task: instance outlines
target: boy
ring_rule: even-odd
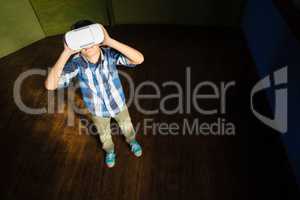
[[[64,43],[64,49],[59,58],[50,71],[45,82],[45,87],[49,90],[68,86],[71,80],[76,77],[79,82],[84,102],[92,116],[93,121],[96,126],[102,143],[102,148],[106,151],[105,160],[106,165],[111,168],[115,165],[115,157],[114,146],[111,135],[110,124],[111,118],[115,118],[118,123],[129,144],[134,155],[138,157],[142,155],[142,148],[135,139],[135,133],[128,111],[125,101],[125,97],[116,67],[116,65],[122,65],[132,67],[142,63],[144,59],[143,55],[138,51],[110,37],[104,27],[100,25],[104,33],[104,41],[100,44],[109,47],[105,48],[95,45],[91,47],[83,49],[78,52],[73,51]],[[72,25],[72,30],[94,24],[91,20],[81,20]]]

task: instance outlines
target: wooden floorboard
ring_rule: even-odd
[[[106,168],[104,164],[104,154],[97,136],[83,133],[79,134],[79,120],[88,116],[75,114],[75,126],[71,127],[67,126],[67,108],[61,113],[37,115],[29,115],[19,110],[13,99],[13,85],[20,73],[33,68],[46,69],[54,63],[62,49],[62,36],[53,36],[33,44],[0,60],[0,85],[1,177],[2,199],[70,199],[74,200],[93,199],[107,200],[112,199],[125,200],[192,199],[212,200],[265,199],[298,199],[299,192],[287,159],[285,150],[280,140],[280,135],[262,124],[251,114],[249,96],[251,88],[259,79],[242,33],[238,30],[167,26],[119,26],[108,29],[112,36],[141,50],[145,56],[145,62],[134,69],[118,68],[129,73],[137,85],[146,80],[152,81],[160,85],[166,81],[174,80],[185,86],[185,71],[188,66],[191,70],[192,87],[202,81],[236,81],[236,86],[228,93],[226,119],[231,120],[236,126],[236,136],[215,136],[151,135],[151,128],[147,129],[147,133],[138,132],[137,138],[142,144],[144,152],[142,158],[135,158],[131,154],[122,136],[113,136],[116,145],[117,163],[113,169]],[[25,80],[22,89],[22,98],[27,105],[36,107],[47,106],[47,92],[43,86],[44,76],[33,76]],[[129,109],[134,125],[149,117],[156,122],[181,123],[184,118],[191,120],[197,119],[201,122],[214,121],[219,115],[210,116],[200,115],[194,110],[189,114],[180,114],[166,115],[161,113],[154,115],[143,115],[133,105]],[[142,105],[150,109],[159,107],[160,100],[143,100]],[[209,109],[220,104],[216,101],[202,101],[203,108]],[[265,97],[260,97],[261,106],[265,111],[269,110]],[[161,94],[166,95],[174,91],[164,88]],[[82,105],[80,94],[76,94],[76,102]],[[128,97],[128,84],[122,79]],[[176,106],[176,102],[170,101],[167,106]],[[149,93],[154,92],[148,88]]]

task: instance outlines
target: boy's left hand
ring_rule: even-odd
[[[104,37],[104,39],[102,43],[100,44],[103,45],[109,46],[109,41],[110,43],[111,38],[108,33],[106,29],[105,29],[103,25],[99,24],[103,31]]]
[[[110,37],[106,29],[101,25],[99,26],[102,28],[104,36],[104,39],[100,46],[104,45],[114,49],[118,51],[126,57],[128,58],[128,64],[136,64],[134,65],[141,64],[144,60],[144,58],[142,53],[135,49],[114,39]]]

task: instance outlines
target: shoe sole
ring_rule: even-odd
[[[115,162],[114,164],[106,164],[108,168],[113,168],[115,166]]]
[[[141,157],[142,155],[142,151],[138,153],[134,153],[135,156],[137,157]]]

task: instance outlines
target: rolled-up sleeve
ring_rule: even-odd
[[[70,85],[71,80],[77,76],[79,70],[77,64],[75,63],[71,60],[69,60],[64,67],[61,75],[59,80],[58,87],[59,88],[64,88]]]
[[[109,48],[109,53],[110,57],[114,60],[116,65],[120,65],[128,67],[134,67],[137,65],[135,64],[130,63],[129,59],[121,53],[118,51],[112,48]]]

